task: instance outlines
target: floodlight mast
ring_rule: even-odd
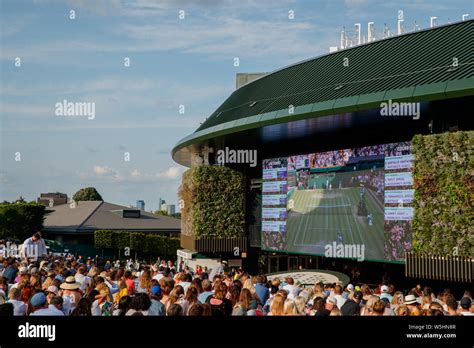
[[[374,22],[368,22],[368,35],[367,33],[368,37],[367,42],[369,42],[369,43],[375,40],[374,36],[373,30],[374,24]]]
[[[361,23],[357,23],[355,24],[357,39],[357,45],[360,45],[362,43],[361,38]]]

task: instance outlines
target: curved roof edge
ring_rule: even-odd
[[[467,20],[449,23],[440,25],[430,28],[425,28],[414,31],[392,36],[386,38],[378,39],[374,41],[368,42],[353,46],[338,50],[333,52],[329,52],[319,55],[307,58],[301,61],[289,64],[271,71],[262,76],[255,79],[244,84],[240,86],[236,90],[251,84],[270,75],[286,69],[292,67],[312,61],[317,59],[336,54],[334,53],[346,52],[362,47],[370,45],[376,42],[386,41],[417,34],[420,33],[445,27],[447,27],[466,22],[470,22],[474,21],[474,19],[465,19]]]
[[[276,124],[347,112],[361,111],[373,108],[379,107],[382,102],[387,100],[413,102],[429,101],[461,97],[474,95],[474,77],[464,79],[419,85],[415,87],[388,90],[374,93],[330,100],[306,105],[296,106],[292,115],[287,108],[231,121],[197,131],[180,140],[171,151],[172,159],[178,163],[189,167],[191,163],[190,152],[189,157],[186,161],[179,160],[177,154],[189,145],[196,144],[217,137],[225,135]]]

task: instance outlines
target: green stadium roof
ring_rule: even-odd
[[[474,19],[463,22],[442,26],[376,41],[307,60],[278,70],[249,83],[234,91],[201,125],[195,132],[181,140],[172,151],[173,158],[180,163],[189,165],[191,151],[188,147],[215,137],[270,125],[321,116],[368,109],[378,107],[383,100],[426,101],[474,95]],[[458,63],[458,67],[453,67],[453,62],[456,57]],[[290,104],[294,107],[290,114]],[[344,66],[343,62],[348,62],[348,66]]]

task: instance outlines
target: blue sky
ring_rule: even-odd
[[[134,204],[138,198],[146,201],[146,210],[157,209],[159,196],[174,204],[177,200],[177,191],[184,168],[171,160],[170,150],[179,140],[195,130],[204,119],[215,110],[234,89],[236,73],[270,71],[303,59],[327,53],[329,48],[338,44],[342,27],[351,28],[360,21],[365,35],[368,21],[374,21],[376,33],[381,34],[385,23],[395,31],[398,10],[403,10],[407,29],[411,30],[416,21],[421,28],[428,28],[430,16],[437,16],[439,24],[460,20],[462,13],[474,14],[472,0],[425,1],[325,0],[193,0],[0,0],[0,84],[0,201],[17,199],[20,195],[31,201],[42,192],[60,191],[71,195],[81,187],[95,186],[106,201],[126,205]],[[55,116],[55,104],[66,99],[71,102],[95,102],[96,118]],[[125,56],[130,58],[131,67],[124,67]],[[14,66],[16,57],[21,58],[21,67]],[[239,57],[240,67],[234,67],[234,57]],[[124,152],[130,152],[130,161],[124,161]],[[75,20],[70,19],[70,10],[75,10]],[[183,115],[179,113],[179,105],[186,107]],[[289,11],[294,11],[294,19],[288,19]],[[15,161],[15,153],[20,153],[21,161]],[[181,10],[186,14],[183,20],[178,17]]]

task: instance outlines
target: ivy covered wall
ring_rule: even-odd
[[[198,166],[190,169],[183,174],[182,184],[179,191],[181,212],[182,212],[182,224],[181,233],[186,236],[205,237],[240,237],[245,235],[245,191],[244,176],[239,172],[223,166]]]
[[[474,256],[474,208],[473,178],[474,172],[473,159],[474,131],[467,132],[454,132],[423,136],[418,135],[413,138],[415,200],[414,198],[415,213],[413,221],[413,251],[430,254],[445,255]]]

